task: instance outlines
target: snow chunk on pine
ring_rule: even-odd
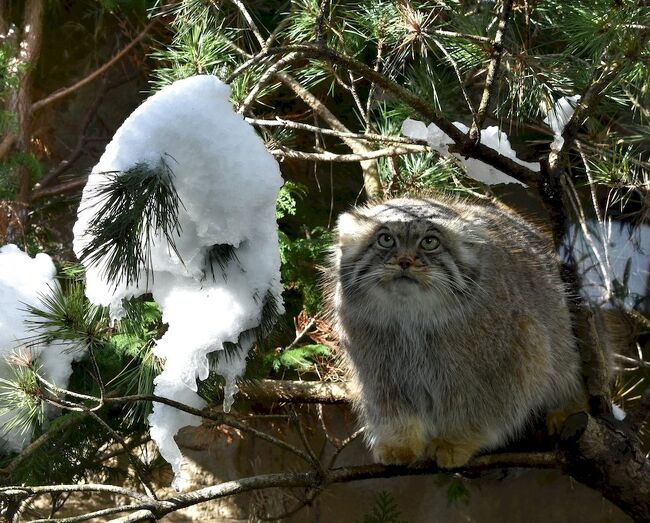
[[[30,357],[38,362],[40,375],[48,381],[65,389],[72,371],[72,362],[83,355],[76,345],[67,342],[55,341],[45,344],[41,343],[26,345],[27,339],[35,334],[29,330],[25,321],[30,319],[26,308],[30,306],[42,308],[41,297],[58,288],[59,284],[55,278],[56,270],[51,258],[47,254],[39,253],[33,259],[15,245],[9,244],[0,248],[0,379],[12,380],[14,376],[9,361],[13,355]],[[0,414],[0,448],[19,452],[31,439],[32,434],[23,432],[16,428],[3,432],[1,428],[13,418],[15,413],[10,411]]]
[[[467,158],[461,155],[449,152],[448,147],[455,142],[437,126],[432,123],[426,128],[423,122],[407,118],[403,123],[401,131],[403,135],[413,139],[426,139],[430,147],[442,155],[447,156],[451,154],[464,166],[467,176],[488,185],[515,183],[526,187],[525,184],[489,165],[479,160],[472,158]],[[509,141],[507,134],[494,125],[480,130],[480,139],[481,143],[515,162],[536,172],[540,172],[540,164],[536,162],[527,162],[518,158]],[[453,122],[454,126],[464,133],[468,133],[469,128],[460,122]]]
[[[164,161],[173,173],[173,181],[180,200],[178,219],[182,231],[176,242],[178,256],[163,238],[157,237],[151,248],[151,266],[154,273],[129,285],[106,281],[101,262],[87,267],[87,297],[95,304],[109,305],[114,318],[123,314],[122,299],[150,292],[161,308],[168,329],[155,348],[156,355],[165,359],[164,371],[155,379],[155,394],[199,408],[205,404],[196,393],[198,379],[205,379],[209,372],[208,353],[224,349],[223,342],[240,343],[245,357],[220,358],[218,370],[226,379],[225,409],[229,408],[236,389],[235,380],[243,371],[246,353],[253,343],[252,337],[240,334],[259,325],[264,297],[272,296],[281,308],[280,265],[275,204],[282,181],[278,164],[249,124],[234,111],[229,100],[229,87],[212,76],[197,76],[175,82],[148,99],[127,118],[92,171],[85,188],[74,228],[74,250],[78,257],[90,240],[86,233],[88,225],[101,202],[95,201],[96,188],[106,181],[107,173],[122,173],[144,163],[154,168]],[[152,437],[166,460],[171,463],[175,475],[174,486],[180,490],[182,483],[180,473],[182,457],[173,437],[182,426],[200,424],[200,418],[158,403],[149,419]],[[206,254],[215,244],[235,247],[234,254],[224,265],[206,269]]]
[[[560,97],[549,111],[546,117],[543,121],[554,131],[554,139],[550,146],[553,151],[561,151],[564,141],[562,134],[566,125],[570,120],[581,97],[580,95],[576,95],[569,97]]]

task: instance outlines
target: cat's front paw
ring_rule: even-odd
[[[422,457],[424,449],[421,447],[415,448],[403,445],[397,442],[384,442],[377,444],[373,452],[376,461],[386,465],[399,464],[410,464],[416,461]]]
[[[452,468],[456,468],[465,465],[477,451],[480,446],[470,442],[450,442],[444,439],[434,438],[431,443],[427,452],[428,455],[435,460],[438,466],[445,469]]]

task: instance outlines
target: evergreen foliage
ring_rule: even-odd
[[[159,163],[154,167],[140,163],[122,173],[103,173],[109,178],[107,182],[97,187],[95,193],[91,195],[90,202],[101,202],[101,206],[89,223],[87,234],[91,239],[81,250],[80,260],[92,264],[96,264],[105,259],[103,273],[107,280],[118,285],[123,279],[128,284],[138,284],[144,270],[146,280],[152,275],[151,258],[151,245],[158,233],[167,242],[172,250],[180,257],[175,244],[176,238],[180,233],[180,226],[178,220],[178,210],[181,203],[173,183],[173,172],[165,159],[161,158]]]
[[[377,494],[371,512],[364,516],[360,523],[406,523],[406,521],[401,518],[401,512],[393,495],[387,491],[382,491]]]

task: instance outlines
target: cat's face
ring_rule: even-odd
[[[338,220],[339,243],[338,263],[339,279],[343,293],[349,296],[360,295],[397,299],[416,296],[442,299],[469,292],[476,278],[479,267],[478,252],[482,242],[480,236],[468,232],[468,224],[450,209],[443,206],[437,207],[423,201],[420,205],[411,200],[393,200],[378,206],[342,215]]]

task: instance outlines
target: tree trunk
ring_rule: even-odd
[[[19,86],[13,101],[13,108],[17,116],[18,125],[15,146],[21,153],[29,154],[31,150],[32,126],[31,110],[32,96],[33,73],[40,54],[42,35],[44,2],[40,0],[28,0],[25,6],[24,21],[18,61],[25,68],[19,79]],[[28,205],[31,199],[32,174],[28,166],[21,164],[18,170],[18,201]]]

